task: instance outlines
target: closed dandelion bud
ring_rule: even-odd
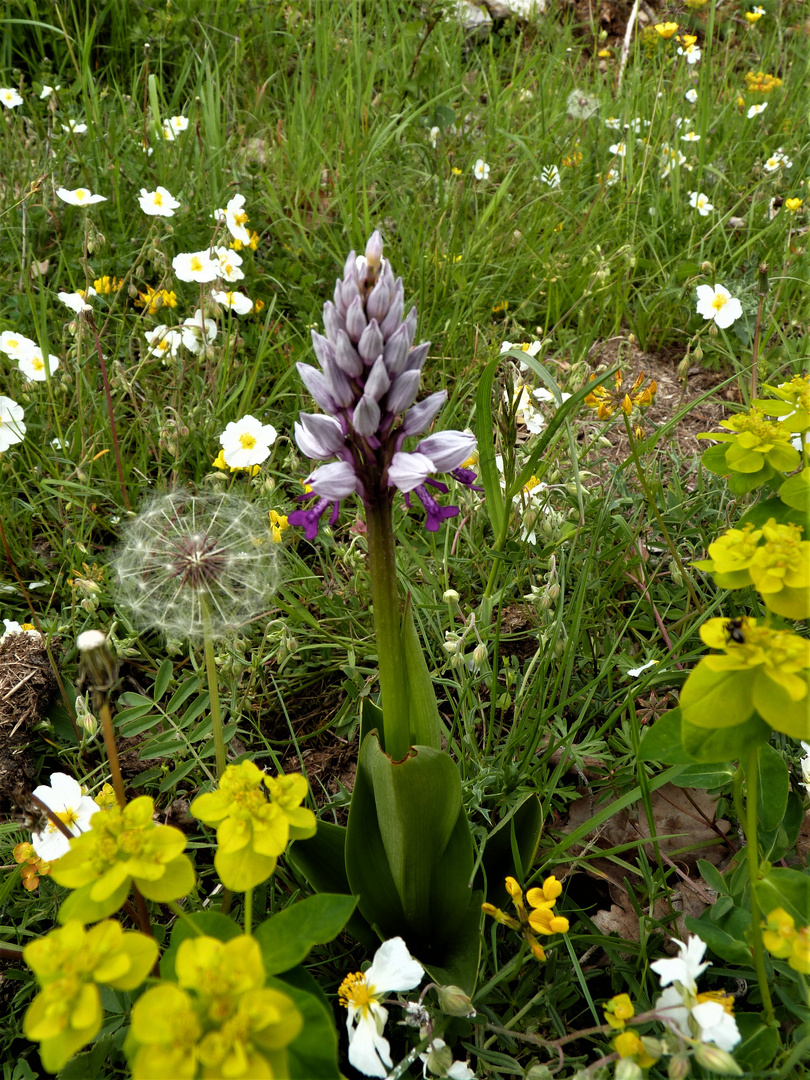
[[[729,1053],[717,1046],[704,1043],[699,1043],[695,1051],[695,1059],[704,1069],[726,1076],[738,1076],[743,1074],[743,1070]]]
[[[684,1053],[678,1053],[671,1058],[668,1063],[668,1074],[669,1080],[684,1080],[689,1075],[691,1068],[690,1060],[688,1055]]]
[[[457,986],[453,985],[439,987],[438,992],[439,1006],[443,1013],[452,1016],[470,1018],[476,1016],[476,1011],[469,996]]]
[[[643,1080],[644,1073],[640,1066],[630,1058],[622,1058],[617,1062],[614,1075],[616,1080]]]

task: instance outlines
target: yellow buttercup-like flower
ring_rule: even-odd
[[[657,1059],[648,1053],[641,1039],[633,1031],[624,1031],[615,1038],[613,1045],[620,1058],[629,1058],[635,1061],[640,1068],[648,1068],[655,1063]]]
[[[617,1030],[623,1030],[627,1021],[634,1016],[634,1007],[628,994],[627,993],[616,995],[604,1006],[604,1010],[605,1019],[610,1026]]]
[[[810,974],[810,927],[804,926],[797,928],[793,917],[782,908],[775,908],[767,917],[763,930],[763,943],[770,953],[780,959],[787,959],[789,967],[803,974]]]
[[[803,200],[796,197],[786,198],[784,205],[787,210],[792,213],[796,213],[803,205]]]
[[[528,912],[524,900],[523,891],[515,878],[508,876],[505,880],[505,885],[515,907],[517,918],[510,916],[492,904],[486,903],[482,905],[482,910],[500,923],[521,934],[535,957],[539,960],[546,960],[545,951],[537,937],[538,933],[546,935],[569,932],[569,922],[565,917],[554,915],[553,908],[562,890],[562,884],[553,876],[546,879],[541,886],[530,889],[525,898],[532,910]]]
[[[659,36],[665,39],[670,39],[677,31],[680,25],[676,22],[667,22],[655,24],[654,29]]]

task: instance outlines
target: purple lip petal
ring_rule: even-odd
[[[425,484],[435,488],[443,494],[447,494],[449,490],[448,486],[441,481],[431,478],[426,478]]]
[[[298,509],[288,515],[288,524],[304,527],[306,539],[311,540],[317,536],[321,517],[330,503],[329,499],[321,498],[308,510]]]
[[[463,467],[459,467],[451,471],[450,475],[460,483],[472,490],[479,492],[483,492],[484,488],[475,485],[474,481],[477,475],[474,471]]]
[[[441,507],[429,493],[423,484],[414,489],[415,494],[419,497],[426,511],[425,528],[432,533],[438,531],[443,521],[458,515],[460,509],[456,506]]]

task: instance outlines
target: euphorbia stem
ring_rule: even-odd
[[[755,745],[748,753],[745,766],[746,782],[746,847],[749,871],[750,911],[751,911],[754,964],[768,1024],[775,1025],[775,1016],[765,967],[763,939],[761,925],[761,914],[755,888],[760,869],[757,834],[757,793],[759,748]]]
[[[395,760],[402,760],[407,755],[410,745],[409,717],[406,676],[402,654],[399,598],[397,590],[395,548],[390,504],[385,500],[381,505],[366,508],[368,555],[381,691],[381,704],[384,715],[384,740],[386,753]]]
[[[217,779],[221,778],[227,763],[218,689],[218,680],[214,652],[213,636],[209,609],[204,595],[200,595],[203,622],[204,648],[205,663],[210,702],[210,713],[215,752]]]

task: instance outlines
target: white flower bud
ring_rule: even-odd
[[[452,603],[460,601],[460,595],[457,591],[452,589],[447,589],[443,594],[443,601],[447,603]]]
[[[743,1074],[743,1070],[729,1053],[718,1046],[700,1043],[695,1050],[695,1059],[703,1067],[712,1072],[727,1076],[738,1076]]]

